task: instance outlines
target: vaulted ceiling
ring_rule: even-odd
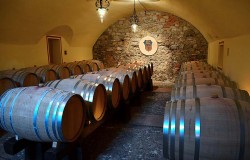
[[[0,3],[0,43],[11,44],[35,44],[45,35],[62,35],[71,46],[93,46],[95,42],[106,28],[116,22],[119,18],[130,16],[133,11],[133,0],[123,0],[111,1],[109,11],[104,20],[104,23],[100,23],[99,17],[96,12],[95,4],[95,0],[19,0],[15,1],[11,0],[2,0]],[[209,42],[220,39],[250,34],[250,0],[213,0],[162,0],[158,1],[142,0],[141,3],[145,6],[147,10],[152,10],[168,12],[180,17],[188,21],[196,27],[204,36]],[[137,0],[136,5],[136,11],[142,11],[143,8]]]

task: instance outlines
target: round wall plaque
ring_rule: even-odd
[[[152,55],[157,51],[158,47],[158,45],[156,41],[153,37],[149,36],[147,36],[145,37],[140,40],[139,47],[141,52],[146,55]]]

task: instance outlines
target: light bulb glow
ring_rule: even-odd
[[[103,23],[103,20],[106,13],[106,9],[104,8],[98,8],[98,13],[101,20],[101,23]]]
[[[134,23],[134,24],[131,25],[132,31],[135,32],[137,31],[137,27],[138,25]]]

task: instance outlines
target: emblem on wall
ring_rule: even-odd
[[[145,37],[140,40],[139,47],[141,52],[146,55],[152,55],[157,51],[158,47],[158,45],[156,41],[153,37],[149,36],[147,36]]]

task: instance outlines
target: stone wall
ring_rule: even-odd
[[[207,59],[207,53],[208,43],[200,32],[188,22],[180,18],[168,13],[153,11],[148,11],[146,12],[140,12],[136,14],[139,16],[139,27],[136,33],[132,33],[129,17],[123,18],[119,20],[108,28],[99,38],[96,42],[93,48],[93,58],[104,62],[105,67],[111,67],[116,66],[119,64],[124,64],[131,63],[135,61],[153,62],[154,66],[154,71],[153,80],[174,83],[176,73],[178,68],[182,62],[191,60],[202,59]],[[148,35],[155,38],[158,43],[158,49],[156,53],[150,56],[147,56],[142,53],[139,48],[139,43],[140,39]]]

